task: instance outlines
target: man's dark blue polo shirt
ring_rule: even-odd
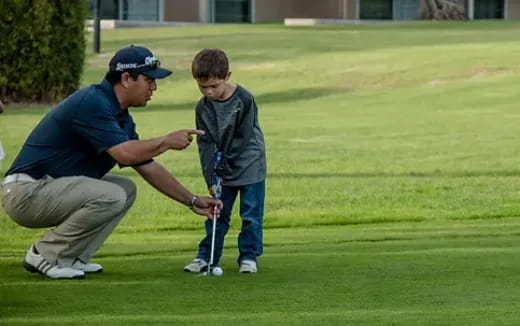
[[[89,86],[79,90],[72,94],[45,115],[41,121],[29,136],[13,164],[6,174],[24,173],[38,179],[48,175],[55,178],[67,176],[86,176],[96,178],[102,178],[117,162],[105,151],[118,144],[131,140],[138,139],[133,120],[127,110],[122,111],[111,84],[105,80],[101,83]]]

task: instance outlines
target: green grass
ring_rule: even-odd
[[[105,274],[91,276],[82,281],[52,281],[21,272],[19,258],[23,251],[11,256],[2,256],[1,311],[7,325],[65,325],[72,324],[97,325],[190,325],[210,322],[215,325],[241,325],[252,322],[260,325],[517,325],[520,316],[517,272],[520,267],[517,257],[520,247],[518,232],[520,221],[510,219],[499,221],[475,221],[411,224],[407,223],[349,226],[322,227],[315,229],[271,229],[266,234],[266,254],[262,261],[262,272],[251,277],[238,274],[233,250],[227,248],[223,265],[225,272],[221,278],[198,277],[182,272],[180,267],[190,259],[198,233],[190,231],[170,233],[141,234],[133,237],[116,232],[97,258],[106,268]]]
[[[37,240],[44,231],[20,228],[0,212],[0,324],[95,324],[120,325],[208,323],[219,325],[245,324],[330,325],[516,325],[519,320],[517,282],[519,243],[520,148],[514,132],[520,122],[517,108],[520,78],[520,23],[512,22],[424,23],[304,28],[289,28],[277,25],[228,25],[103,31],[102,54],[92,55],[89,46],[82,85],[100,81],[114,50],[131,43],[148,45],[175,75],[162,81],[149,107],[132,110],[142,138],[152,137],[195,125],[193,108],[200,95],[189,73],[191,59],[201,48],[221,47],[229,54],[233,79],[255,93],[267,145],[268,169],[265,231],[266,253],[261,260],[261,273],[248,278],[237,274],[235,265],[237,217],[228,240],[223,265],[226,274],[220,279],[196,278],[181,272],[182,266],[192,258],[202,232],[202,219],[151,189],[130,170],[114,170],[119,174],[131,176],[139,185],[138,201],[97,256],[107,273],[76,282],[52,282],[21,271],[20,260],[30,243]],[[25,139],[47,108],[10,108],[0,116],[0,138],[8,155],[4,163],[4,173]],[[195,146],[181,152],[166,153],[158,159],[194,192],[205,193]]]

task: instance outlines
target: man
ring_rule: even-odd
[[[2,200],[5,211],[16,223],[29,228],[55,227],[46,233],[42,239],[29,248],[22,265],[26,270],[42,274],[50,278],[69,279],[83,278],[86,273],[103,271],[101,265],[90,262],[91,257],[100,247],[132,205],[136,197],[136,186],[130,179],[106,173],[117,163],[121,166],[131,166],[150,184],[164,194],[190,207],[195,213],[212,218],[213,210],[219,213],[223,204],[208,197],[199,197],[190,192],[152,158],[170,149],[181,150],[190,145],[194,135],[203,134],[198,130],[187,129],[175,131],[164,136],[145,140],[139,140],[135,125],[128,111],[129,107],[145,106],[157,88],[155,80],[169,76],[171,71],[161,68],[159,62],[148,49],[138,46],[129,46],[118,51],[110,61],[109,70],[101,83],[83,88],[71,95],[46,114],[29,136],[2,183],[3,196]]]

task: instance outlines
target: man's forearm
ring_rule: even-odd
[[[165,136],[146,140],[130,140],[112,147],[106,151],[119,163],[125,165],[132,165],[146,161],[164,152],[169,149],[181,150],[187,147],[191,144],[194,135],[204,135],[203,131],[192,129],[182,129],[170,133]]]
[[[150,159],[163,153],[169,149],[163,137],[156,138],[145,140],[132,140],[119,144],[108,150],[109,154],[115,158],[118,163],[126,165],[131,165],[145,161],[150,160]]]
[[[160,137],[151,139],[143,140],[134,140],[127,142],[130,147],[130,150],[136,152],[137,160],[139,162],[150,159],[163,153],[169,149],[169,148],[164,140],[165,137]]]

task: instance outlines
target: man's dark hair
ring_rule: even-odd
[[[111,85],[115,85],[119,82],[121,81],[121,77],[124,72],[125,71],[108,71],[105,76],[105,80],[107,80]],[[137,80],[139,73],[133,72],[128,72],[132,78],[133,80]]]
[[[226,55],[223,50],[217,49],[204,49],[197,54],[193,60],[192,65],[192,72],[193,78],[198,79],[206,80],[212,78],[225,79],[229,71],[229,64],[228,59]]]

